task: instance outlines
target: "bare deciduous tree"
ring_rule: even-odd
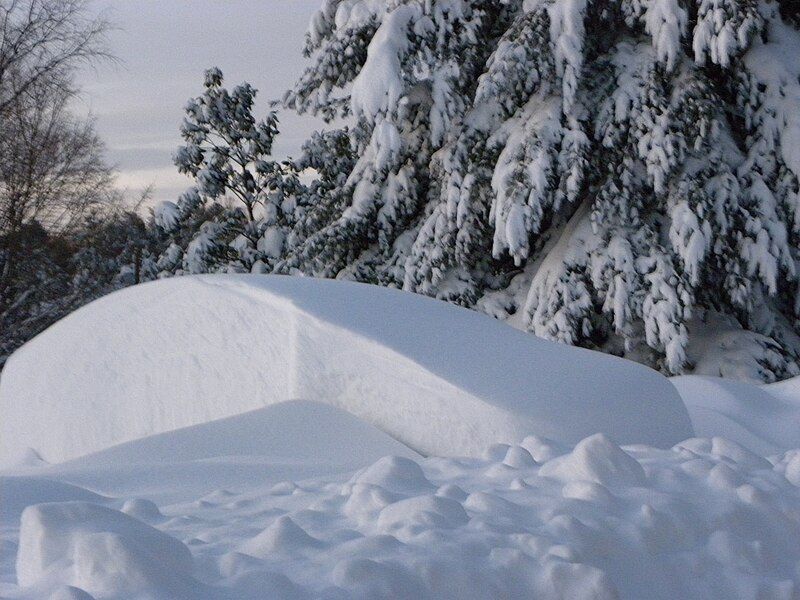
[[[105,19],[90,16],[87,0],[0,0],[0,114],[7,111],[35,86],[40,86],[44,81],[49,86],[57,86],[69,83],[69,75],[80,65],[102,58],[111,58],[105,47],[105,37],[110,25]]]
[[[112,172],[103,159],[103,144],[95,132],[92,121],[77,119],[68,110],[68,93],[61,90],[35,86],[26,95],[28,102],[15,104],[5,117],[0,117],[0,122],[5,139],[0,154],[0,230],[15,231],[25,222],[35,219],[48,229],[62,229],[70,225],[86,208],[103,200],[112,184]]]
[[[49,232],[62,231],[81,218],[86,209],[114,193],[112,172],[103,159],[103,145],[95,132],[92,120],[75,118],[70,112],[70,102],[77,90],[73,83],[74,71],[84,64],[108,57],[104,37],[109,25],[105,20],[91,16],[87,0],[0,0],[0,172],[0,312],[9,306],[18,295],[27,291],[20,287],[19,258],[39,238],[30,235],[29,225],[34,223]]]

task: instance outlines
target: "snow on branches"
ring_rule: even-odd
[[[327,169],[311,187],[309,208],[298,217],[280,266],[283,271],[352,278],[399,287],[485,310],[544,337],[622,354],[672,373],[716,364],[709,356],[726,350],[692,342],[714,322],[736,323],[754,366],[743,370],[770,379],[797,372],[800,355],[800,303],[797,299],[800,233],[800,26],[783,4],[757,0],[326,0],[310,26],[305,50],[312,63],[285,98],[286,106],[330,118],[349,117],[353,125],[308,145],[314,163]],[[343,169],[333,177],[329,165]]]

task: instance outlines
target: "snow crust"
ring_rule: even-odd
[[[518,443],[529,433],[571,444],[600,430],[622,443],[644,443],[665,448],[694,434],[679,396],[667,379],[646,367],[602,354],[548,342],[514,330],[486,316],[412,294],[353,283],[288,277],[216,275],[169,279],[132,287],[102,298],[65,318],[16,352],[7,363],[0,384],[0,456],[6,459],[25,447],[35,448],[46,461],[61,461],[149,435],[207,422],[293,399],[312,399],[343,409],[424,454],[477,456],[492,442]]]

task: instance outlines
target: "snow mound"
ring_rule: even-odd
[[[691,418],[696,434],[703,437],[721,436],[737,442],[758,454],[765,455],[776,454],[794,448],[800,448],[800,376],[778,383],[763,385],[756,385],[706,376],[681,376],[670,379],[683,399]]]
[[[292,399],[313,399],[342,408],[424,454],[477,456],[491,442],[517,443],[530,433],[571,444],[600,430],[620,442],[669,446],[694,434],[678,394],[665,378],[642,366],[602,354],[548,342],[514,330],[486,316],[413,294],[359,284],[291,277],[216,275],[169,279],[128,288],[94,302],[59,322],[16,352],[7,363],[0,384],[0,450],[4,458],[24,447],[36,448],[48,461],[64,460],[141,437],[222,418]]]
[[[240,550],[245,553],[255,557],[267,558],[278,553],[290,553],[309,549],[318,548],[324,545],[318,540],[311,537],[288,516],[281,516],[259,534],[241,545]]]
[[[118,511],[87,502],[66,502],[33,505],[25,509],[21,518],[16,572],[19,585],[25,587],[36,585],[47,579],[75,587],[99,597],[136,595],[155,588],[160,596],[171,591],[178,596],[186,596],[185,592],[190,586],[193,561],[191,554],[185,545],[170,536]]]
[[[416,492],[433,489],[433,485],[428,481],[419,465],[412,460],[395,456],[389,456],[382,458],[372,465],[358,473],[353,479],[353,483],[367,484],[382,487],[390,491],[398,493]]]
[[[573,481],[589,481],[604,485],[633,486],[642,485],[645,480],[645,474],[640,464],[602,434],[595,434],[579,443],[570,454],[550,461],[540,470],[540,475],[552,477],[566,482]]]
[[[132,517],[145,522],[155,522],[164,519],[156,504],[148,500],[139,498],[135,498],[130,500],[125,501],[121,509],[122,512]]]
[[[444,497],[431,495],[423,495],[404,499],[393,503],[380,510],[376,524],[377,531],[386,534],[392,534],[402,541],[413,540],[419,532],[431,529],[451,529],[467,523],[469,518],[463,506],[456,500]]]

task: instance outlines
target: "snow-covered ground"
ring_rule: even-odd
[[[15,598],[657,598],[800,598],[800,379],[761,387],[691,376],[669,380],[634,363],[535,339],[481,315],[401,293],[345,283],[281,278],[186,278],[136,287],[92,304],[49,330],[14,355],[0,381],[1,459],[18,461],[0,472],[0,597]]]
[[[0,596],[12,598],[86,598],[78,589],[100,598],[667,598],[797,598],[800,570],[800,451],[767,460],[721,438],[688,440],[667,451],[645,446],[620,447],[599,433],[568,449],[530,435],[521,445],[488,447],[483,458],[422,458],[369,430],[345,427],[340,449],[332,448],[332,462],[384,452],[405,454],[367,460],[364,467],[346,475],[317,462],[305,463],[307,442],[327,446],[313,436],[341,423],[342,414],[322,404],[280,404],[283,419],[296,425],[272,444],[266,437],[262,456],[231,427],[191,428],[131,443],[61,465],[18,466],[2,479],[2,558]],[[261,414],[251,412],[233,422],[249,433],[264,425]],[[207,431],[214,437],[196,453],[184,444],[203,438]],[[221,456],[206,459],[206,449],[215,451],[227,440],[231,444]],[[369,433],[369,449],[363,449],[354,433]],[[325,475],[303,479],[316,469]],[[306,419],[311,409],[320,411],[314,419]]]

